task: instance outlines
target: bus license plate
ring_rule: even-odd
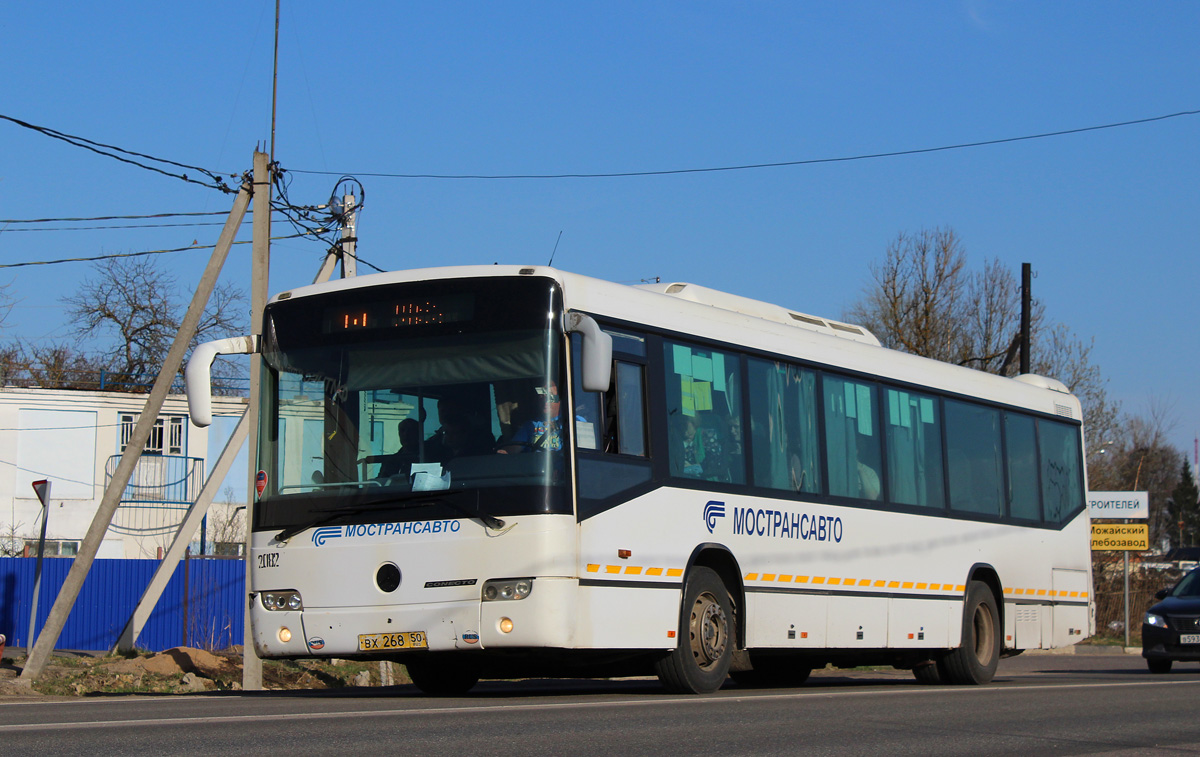
[[[1180,644],[1200,644],[1200,634],[1180,634]]]
[[[372,651],[423,648],[427,647],[426,633],[421,631],[408,632],[385,633],[371,634],[360,634],[359,638],[359,651]]]

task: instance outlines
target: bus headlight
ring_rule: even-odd
[[[1162,616],[1148,612],[1144,614],[1143,624],[1159,628],[1167,628],[1167,624],[1165,620]]]
[[[533,578],[524,578],[522,579],[514,579],[494,580],[485,582],[482,589],[482,595],[483,601],[497,601],[518,600],[526,598],[531,593]]]
[[[275,611],[298,611],[303,609],[303,604],[299,592],[292,590],[284,590],[280,591],[268,591],[260,593],[260,599],[263,607],[268,610]]]

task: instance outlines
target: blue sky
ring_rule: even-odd
[[[995,256],[1015,270],[1030,261],[1048,316],[1090,340],[1112,397],[1133,413],[1158,402],[1176,421],[1171,440],[1190,455],[1200,424],[1198,325],[1200,115],[1057,138],[894,158],[744,171],[630,178],[489,181],[369,178],[361,173],[550,174],[665,170],[840,157],[1016,137],[1200,109],[1200,4],[970,2],[888,3],[321,3],[282,1],[275,159],[292,174],[291,201],[316,205],[327,200],[337,177],[301,171],[358,172],[367,192],[359,229],[361,258],[385,269],[476,263],[546,263],[561,230],[556,266],[630,284],[652,277],[692,282],[837,318],[869,282],[869,268],[898,232],[948,225],[959,233],[975,267]],[[139,152],[231,173],[247,170],[256,143],[269,143],[273,1],[166,3],[132,1],[121,4],[20,4],[4,20],[1,114]],[[226,210],[231,198],[113,161],[0,122],[0,218],[20,219]],[[20,232],[0,224],[0,263],[212,244],[219,227]],[[86,263],[0,270],[17,299],[0,338],[63,339],[70,333],[60,302],[92,271]],[[290,240],[273,248],[272,292],[309,282],[324,251],[316,242]],[[208,252],[161,256],[182,282],[197,281]],[[248,280],[248,247],[239,247],[225,268],[228,281]]]

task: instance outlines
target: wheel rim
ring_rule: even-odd
[[[974,619],[975,641],[975,652],[976,658],[980,665],[985,666],[989,665],[993,656],[995,640],[995,631],[991,613],[986,605],[981,603],[975,610]]]
[[[691,648],[695,661],[700,668],[706,670],[712,668],[721,658],[727,645],[728,635],[728,622],[724,610],[713,595],[706,592],[697,597],[691,611],[689,629]]]

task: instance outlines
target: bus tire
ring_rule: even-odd
[[[689,694],[704,694],[718,691],[725,681],[732,659],[735,643],[732,601],[725,585],[714,571],[705,567],[694,567],[688,574],[684,587],[676,649],[656,661],[655,670],[664,688],[670,693]]]
[[[943,683],[943,678],[937,660],[930,659],[920,662],[913,666],[912,671],[914,676],[919,683],[927,685],[939,685]]]
[[[950,651],[939,663],[939,671],[945,682],[960,685],[974,685],[985,684],[993,680],[1000,654],[1000,638],[999,617],[993,592],[984,582],[971,581],[968,587],[964,609],[961,643],[959,647]]]
[[[473,668],[446,661],[413,660],[404,665],[413,684],[428,696],[441,697],[463,696],[479,681],[479,675]]]

